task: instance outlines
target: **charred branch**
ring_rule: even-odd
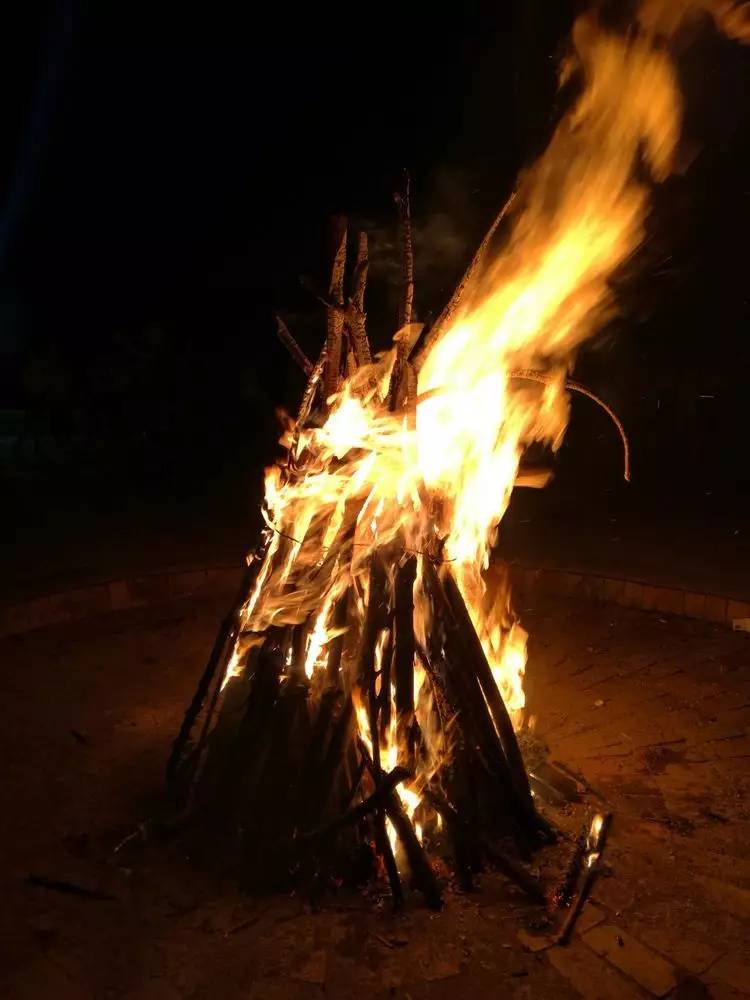
[[[516,794],[523,811],[531,817],[536,818],[528,778],[511,720],[491,671],[481,644],[455,579],[444,565],[441,572],[446,597],[458,629],[465,652],[469,658],[485,697],[507,761]]]
[[[413,619],[414,612],[413,591],[417,567],[416,556],[408,554],[397,571],[394,590],[395,606],[394,618],[395,636],[395,652],[394,659],[396,716],[397,722],[397,741],[400,762],[406,767],[414,768],[415,740],[414,671],[415,645]]]
[[[346,261],[347,223],[346,217],[336,216],[331,222],[332,263],[328,297],[337,308],[328,310],[327,316],[326,359],[323,383],[324,396],[326,400],[338,390],[341,366],[342,338],[344,323],[343,307],[344,303],[344,277]]]
[[[471,865],[470,832],[467,825],[461,818],[457,810],[442,794],[438,789],[428,789],[425,794],[426,798],[442,818],[452,844],[455,868],[458,882],[462,890],[469,892],[473,890],[474,886]]]
[[[414,290],[414,270],[409,173],[404,172],[404,191],[394,195],[399,215],[399,238],[402,260],[402,282],[398,316],[399,335],[396,341],[396,354],[388,391],[388,406],[391,411],[398,409],[406,395],[407,388],[405,374],[405,366],[411,345],[404,328],[410,325],[412,321]]]
[[[185,776],[180,773],[187,763],[188,756],[196,766],[219,697],[226,667],[240,632],[243,607],[251,594],[267,553],[269,535],[265,534],[260,546],[250,557],[234,604],[222,623],[193,698],[186,712],[179,732],[173,744],[166,768],[167,788],[172,796],[179,797],[179,787]],[[194,728],[204,708],[206,709],[198,745],[193,752],[191,741]]]
[[[387,576],[380,556],[377,552],[372,555],[370,567],[367,610],[363,627],[358,669],[359,682],[364,690],[368,692],[374,688],[375,678],[375,652],[378,634],[386,625],[388,616],[387,599]]]
[[[392,670],[394,654],[393,628],[389,628],[382,658],[380,672],[379,719],[379,734],[381,743],[388,738],[390,733],[391,721],[392,695],[391,687],[392,681]]]
[[[403,888],[393,852],[387,833],[384,807],[377,810],[374,820],[374,834],[376,849],[382,860],[390,888],[394,909],[400,909],[404,903]]]
[[[403,847],[409,866],[415,887],[424,895],[427,905],[434,909],[440,909],[442,905],[442,895],[434,872],[409,818],[406,814],[396,793],[392,791],[384,800],[385,810]],[[364,744],[359,745],[369,771],[375,777],[377,772],[372,758]]]
[[[277,334],[281,342],[286,348],[299,367],[309,376],[313,369],[313,365],[290,332],[282,318],[278,314],[275,316],[277,328]]]
[[[308,380],[296,418],[296,428],[295,432],[298,437],[300,429],[304,426],[308,419],[320,384],[327,360],[327,354],[326,347],[324,347],[314,367],[310,373]]]
[[[329,644],[326,669],[328,682],[332,685],[340,685],[340,679],[339,675],[344,643],[344,632],[347,622],[351,589],[348,587],[342,596],[335,602],[332,617],[331,624],[337,633],[331,640]]]
[[[601,856],[605,843],[611,818],[611,814],[595,817],[590,833],[585,860],[584,873],[578,888],[578,893],[568,913],[564,923],[557,938],[557,943],[561,945],[566,944],[572,933],[578,917],[585,902],[588,897],[599,870]],[[594,825],[599,822],[598,829]]]
[[[587,823],[580,832],[576,840],[561,880],[552,895],[552,901],[556,908],[560,909],[568,906],[580,877],[585,854],[588,828]]]
[[[324,815],[336,798],[336,789],[343,771],[347,750],[351,742],[353,710],[351,698],[346,698],[336,719],[331,723],[338,692],[330,689],[324,694],[314,735],[320,742],[313,744],[313,752],[310,756],[310,765],[303,783],[303,797],[309,802],[302,821],[308,827],[314,825]],[[314,757],[321,761],[320,766],[314,766],[312,762]],[[330,730],[330,739],[326,747],[325,738]]]
[[[528,842],[534,839],[538,830],[533,805],[530,812],[524,800],[519,797],[511,771],[476,673],[474,663],[443,588],[442,578],[426,557],[423,561],[422,575],[433,603],[435,612],[445,631],[445,656],[442,662],[450,698],[456,707],[459,725],[466,738],[467,744],[473,747],[481,766],[481,774],[476,774],[473,779],[488,821],[497,827],[499,833],[511,833],[520,851],[528,852]]]
[[[370,347],[366,331],[366,316],[364,308],[364,298],[367,281],[369,265],[368,248],[368,237],[366,232],[362,231],[358,234],[357,255],[353,281],[353,291],[347,312],[347,323],[350,333],[353,351],[358,365],[363,366],[371,363],[372,359]]]
[[[350,808],[343,814],[317,830],[304,834],[301,839],[302,843],[325,839],[335,835],[340,831],[348,826],[354,826],[367,816],[383,806],[387,798],[394,790],[398,784],[413,776],[406,768],[398,766],[383,776],[371,794],[360,803]]]
[[[306,621],[292,628],[291,645],[292,654],[288,672],[290,680],[298,684],[304,684],[306,680],[305,662],[307,642],[313,623],[309,617]]]

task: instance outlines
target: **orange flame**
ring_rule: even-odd
[[[440,538],[505,702],[517,724],[523,706],[527,634],[511,615],[508,597],[488,601],[484,573],[515,483],[523,450],[536,441],[558,448],[569,418],[564,380],[578,346],[607,320],[615,307],[609,279],[642,242],[649,201],[646,172],[657,182],[668,176],[680,131],[681,101],[674,68],[663,40],[692,12],[704,10],[739,35],[745,21],[725,0],[650,0],[640,8],[640,30],[624,36],[603,29],[591,14],[580,18],[574,26],[572,51],[561,68],[561,81],[580,80],[579,97],[558,126],[545,153],[521,181],[503,234],[490,243],[483,266],[472,274],[458,310],[422,359],[414,417],[388,411],[384,405],[396,348],[349,375],[332,398],[324,426],[289,428],[283,440],[290,450],[290,468],[272,467],[266,474],[266,518],[275,535],[254,593],[245,610],[245,623],[254,628],[314,621],[304,666],[309,677],[321,665],[332,634],[331,607],[351,586],[355,613],[363,619],[369,560],[375,549],[394,543],[410,551],[432,551]],[[413,817],[422,790],[446,752],[444,727],[436,726],[430,689],[419,660],[414,661],[416,714],[428,751],[413,782],[397,792]],[[414,590],[416,636],[424,639],[429,611],[419,575]],[[540,368],[552,374],[543,384],[514,380],[512,370]],[[395,766],[395,723],[380,749],[382,768]],[[366,709],[356,706],[360,735],[371,747]]]

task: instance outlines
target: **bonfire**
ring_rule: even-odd
[[[320,891],[342,881],[388,885],[395,905],[411,887],[431,906],[440,906],[446,867],[466,890],[484,867],[497,868],[534,898],[544,892],[524,863],[555,834],[535,804],[517,736],[523,724],[527,635],[513,610],[507,576],[487,589],[487,569],[514,486],[543,487],[548,474],[525,467],[523,457],[532,444],[558,449],[568,420],[570,380],[577,348],[609,319],[615,306],[609,280],[642,243],[651,185],[668,177],[679,133],[681,104],[674,68],[662,34],[674,27],[669,5],[649,5],[650,17],[626,36],[602,27],[591,14],[578,19],[560,77],[578,94],[539,161],[524,175],[491,227],[448,305],[429,327],[413,322],[414,267],[408,178],[398,196],[403,286],[392,348],[374,357],[367,335],[368,236],[350,233],[345,218],[333,219],[325,343],[318,359],[308,360],[281,319],[279,335],[308,377],[298,414],[284,427],[285,460],[266,471],[263,537],[250,555],[240,593],[219,634],[168,764],[171,799],[238,869],[245,885]],[[598,856],[599,817],[588,846],[591,857]]]

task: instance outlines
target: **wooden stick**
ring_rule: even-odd
[[[354,825],[371,813],[382,806],[386,799],[400,782],[412,777],[412,773],[405,768],[398,766],[383,776],[380,782],[376,784],[374,792],[361,802],[319,829],[305,833],[300,839],[302,843],[317,840],[324,839],[333,835],[350,825]]]
[[[397,740],[399,763],[413,769],[414,765],[415,743],[414,668],[415,646],[413,619],[414,610],[413,591],[417,567],[416,555],[408,555],[396,573],[394,602],[395,652],[394,656],[397,724]]]
[[[334,792],[343,767],[347,749],[351,745],[352,733],[353,705],[349,695],[345,700],[338,716],[333,723],[330,741],[321,766],[310,776],[308,801],[310,805],[306,818],[307,823],[316,822],[318,817],[325,815]]]
[[[314,366],[304,353],[281,317],[276,313],[277,334],[281,342],[287,349],[292,357],[301,369],[309,376],[312,371]]]
[[[463,298],[465,292],[482,264],[486,251],[493,236],[513,204],[516,196],[515,190],[510,196],[493,222],[449,301],[431,327],[429,333],[424,339],[418,354],[414,355],[414,363],[418,373],[430,349],[442,333],[444,328],[454,316]]]
[[[332,722],[335,708],[339,695],[339,690],[334,687],[327,687],[321,694],[316,715],[313,723],[307,759],[300,784],[303,802],[300,812],[300,827],[309,827],[312,821],[311,817],[319,815],[321,809],[319,780],[332,735]]]
[[[605,401],[586,386],[574,380],[566,378],[564,383],[566,388],[585,396],[602,408],[608,415],[618,431],[623,445],[623,477],[626,482],[630,482],[630,446],[626,431],[619,417]],[[510,377],[537,382],[548,385],[553,383],[554,378],[551,374],[533,369],[514,369],[509,372]]]
[[[357,681],[367,703],[372,757],[361,739],[358,742],[360,754],[365,761],[376,785],[380,782],[382,773],[380,761],[378,718],[378,704],[375,692],[375,649],[379,632],[385,624],[387,611],[386,602],[387,578],[380,554],[376,551],[371,555],[367,608],[362,630]],[[393,852],[387,836],[383,806],[376,811],[374,822],[374,831],[376,848],[383,861],[390,884],[394,907],[398,909],[403,903],[403,892]]]
[[[433,604],[435,613],[445,631],[444,654],[442,658],[451,699],[459,713],[461,730],[482,766],[482,773],[476,776],[477,789],[486,788],[486,805],[495,821],[506,825],[506,831],[511,833],[520,851],[528,852],[528,839],[537,834],[536,815],[529,813],[517,793],[511,772],[470,657],[445,593],[441,577],[428,559],[423,558],[422,577]]]
[[[383,651],[380,673],[380,694],[379,727],[380,741],[382,742],[389,738],[391,723],[392,694],[391,689],[392,663],[394,655],[393,627],[388,630],[388,636]]]
[[[404,903],[403,889],[393,851],[387,833],[384,808],[377,809],[374,820],[374,831],[376,848],[382,859],[390,886],[394,909],[400,909]]]
[[[107,901],[114,901],[118,898],[113,894],[99,889],[91,888],[72,881],[51,878],[32,873],[27,876],[25,881],[27,885],[66,894],[73,895],[90,900]]]
[[[289,679],[297,683],[306,683],[307,680],[305,666],[307,639],[313,626],[312,616],[309,616],[303,623],[293,626],[291,639],[292,657],[287,671]]]
[[[243,814],[257,804],[257,787],[263,782],[273,750],[273,739],[281,672],[284,664],[283,638],[284,630],[274,626],[258,652],[252,676],[245,687],[239,678],[226,687],[227,696],[224,700],[215,731],[205,754],[196,784],[202,808],[219,799],[222,804],[219,810],[207,810],[209,817],[220,820],[225,812]]]
[[[340,313],[344,318],[346,314],[346,310],[345,306],[337,304],[330,296],[321,289],[313,277],[309,275],[304,274],[299,276],[299,282],[302,288],[311,294],[312,297],[328,310]]]
[[[492,864],[504,875],[513,882],[535,901],[543,902],[545,898],[543,887],[521,864],[504,853],[487,837],[482,837],[481,842],[482,849]]]
[[[408,171],[404,171],[404,187],[403,194],[397,193],[393,196],[399,209],[400,235],[402,254],[402,286],[398,317],[399,329],[410,324],[412,320],[414,289],[414,270],[412,228],[410,196],[410,177]]]
[[[436,877],[423,848],[417,837],[411,822],[404,810],[400,800],[395,792],[391,792],[385,799],[385,809],[403,846],[415,885],[423,894],[428,905],[434,909],[440,909],[442,905],[442,895]],[[376,772],[374,763],[365,745],[361,743],[360,750],[364,757],[367,768],[374,777]]]
[[[517,795],[525,811],[535,814],[527,773],[520,751],[511,720],[488,663],[482,646],[456,581],[449,569],[443,564],[441,575],[445,594],[456,621],[467,653],[470,658],[493,718],[511,774]]]
[[[340,686],[340,667],[343,650],[345,634],[342,630],[329,643],[326,671],[329,684]],[[337,630],[346,628],[351,590],[348,586],[346,591],[339,597],[334,606],[332,617],[332,627]]]
[[[442,894],[434,872],[422,845],[417,836],[411,821],[407,815],[396,793],[392,793],[385,801],[386,811],[403,846],[415,885],[422,893],[428,906],[433,909],[442,909]]]
[[[405,360],[404,364],[405,380],[405,400],[410,411],[414,416],[414,420],[412,426],[415,431],[416,428],[416,401],[418,390],[418,378],[417,373],[411,361]]]
[[[226,665],[232,652],[240,630],[242,610],[253,589],[258,575],[265,559],[270,537],[270,533],[264,533],[259,548],[251,555],[234,603],[221,625],[194,696],[186,712],[178,734],[174,741],[166,767],[167,788],[170,795],[176,795],[179,773],[185,764],[193,728],[205,704],[212,686],[214,690],[208,708],[208,718],[201,728],[205,735],[210,717],[214,713],[224,676]],[[197,749],[199,753],[205,740],[203,736]]]
[[[446,722],[452,713],[451,707],[446,693],[444,679],[439,676],[432,663],[427,652],[420,642],[415,639],[415,649],[418,657],[430,681],[433,694],[434,707],[438,717],[441,732],[446,733]]]
[[[372,360],[371,352],[366,330],[366,314],[364,310],[364,299],[369,267],[368,244],[368,234],[364,231],[360,231],[358,235],[357,254],[353,283],[353,292],[350,302],[350,307],[347,311],[347,324],[349,328],[355,357],[359,366],[370,364]]]
[[[343,311],[344,301],[343,293],[346,258],[347,220],[342,216],[335,216],[331,222],[332,263],[329,290],[329,297],[332,303],[340,308],[328,309],[326,347],[327,354],[323,382],[324,396],[326,400],[338,390],[341,361],[341,346],[344,323],[344,315]]]
[[[317,390],[319,386],[327,360],[327,351],[325,345],[319,357],[311,372],[299,407],[296,419],[295,436],[295,446],[296,444],[296,437],[306,422],[310,414]]]
[[[358,366],[356,358],[352,348],[350,344],[347,343],[345,372],[347,379],[354,375],[357,370]]]
[[[465,891],[472,891],[474,887],[471,869],[471,853],[468,846],[469,833],[457,810],[442,794],[437,788],[430,788],[425,793],[426,798],[443,819],[453,847],[454,861],[456,873],[460,887]]]
[[[586,844],[590,823],[585,823],[576,840],[561,880],[559,884],[552,893],[552,901],[557,910],[568,906],[576,886],[579,880],[586,850]]]
[[[404,171],[404,192],[393,194],[399,211],[399,237],[402,259],[402,284],[398,315],[398,329],[401,331],[412,322],[414,290],[414,270],[409,173]],[[405,395],[404,369],[410,346],[403,332],[397,341],[396,356],[388,390],[388,406],[391,411],[396,411]]]
[[[375,662],[375,650],[378,633],[387,623],[387,602],[386,589],[387,581],[384,567],[379,552],[374,552],[371,557],[367,608],[363,625],[358,667],[359,682],[364,692],[369,692],[374,686]]]
[[[387,832],[385,820],[385,807],[384,803],[379,806],[375,813],[373,826],[376,850],[382,859],[391,890],[394,909],[399,909],[403,906],[404,900],[403,890],[398,869]],[[364,742],[360,737],[357,742],[361,758],[376,787],[380,780],[381,771],[379,765],[375,763]]]

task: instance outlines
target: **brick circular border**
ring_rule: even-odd
[[[592,599],[621,606],[703,620],[733,627],[733,623],[738,619],[750,619],[750,602],[710,593],[703,593],[654,585],[645,582],[623,578],[607,577],[596,574],[553,569],[514,566],[511,574],[514,585],[521,594],[539,593]]]
[[[167,602],[181,598],[225,590],[229,592],[239,585],[243,570],[241,565],[153,572],[32,598],[24,601],[0,605],[0,638],[24,633],[47,626],[78,621],[97,615]],[[527,597],[535,593],[595,600],[632,608],[700,619],[732,627],[736,619],[750,619],[750,603],[722,596],[651,585],[644,582],[564,570],[515,566],[510,571],[516,591]]]
[[[164,571],[142,574],[130,578],[108,581],[62,592],[35,597],[24,601],[0,605],[0,637],[20,634],[50,625],[68,623],[107,613],[158,604],[203,593],[228,590],[239,587],[243,571],[242,566],[220,566],[207,568]]]

